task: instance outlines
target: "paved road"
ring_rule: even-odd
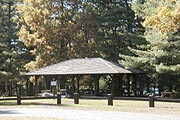
[[[55,118],[59,118],[69,120],[180,120],[180,117],[168,116],[163,116],[151,114],[137,113],[124,112],[108,111],[89,110],[74,110],[70,109],[44,108],[23,108],[1,109],[0,107],[0,117],[8,116],[13,117],[38,117]]]

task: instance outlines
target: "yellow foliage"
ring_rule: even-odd
[[[28,63],[24,66],[26,69],[26,70],[31,71],[35,70],[37,68],[36,63],[35,61],[32,61]]]
[[[21,20],[20,20],[23,24],[19,32],[19,36],[20,38],[27,47],[30,47],[35,48],[29,52],[35,56],[35,60],[30,62],[25,65],[25,68],[30,71],[38,69],[41,67],[45,67],[43,66],[47,64],[47,62],[50,62],[50,58],[48,55],[53,49],[52,44],[54,44],[52,41],[54,36],[53,31],[55,31],[55,27],[56,23],[51,16],[54,8],[51,6],[53,1],[49,0],[35,0],[37,1],[31,0],[24,0],[23,3],[24,4],[19,5],[18,8]]]
[[[35,50],[30,50],[30,52],[32,55],[36,55],[37,53],[37,49],[33,49]]]
[[[180,30],[180,5],[179,1],[175,0],[170,0],[172,1],[166,0],[162,0],[160,1],[165,3],[161,5],[157,8],[157,9],[155,13],[150,16],[148,16],[145,18],[144,25],[154,28],[155,28],[162,34],[169,32],[174,32],[178,30]],[[174,5],[172,8],[172,4]],[[170,3],[171,1],[171,5]]]
[[[30,79],[31,82],[34,83],[35,83],[35,78],[36,80],[35,76],[31,76]]]
[[[83,30],[81,29],[84,24],[80,19],[82,12],[75,12],[73,7],[70,8],[64,4],[61,4],[65,1],[61,1],[43,0],[23,0],[23,4],[18,6],[19,14],[22,24],[23,24],[19,32],[19,36],[23,43],[31,50],[30,52],[35,58],[35,60],[30,62],[24,66],[25,68],[30,71],[37,69],[56,62],[62,60],[69,58],[73,58],[75,56],[86,56],[91,53],[89,48],[91,47],[96,43],[92,41],[95,39],[90,40],[94,37],[90,37],[94,35],[94,28],[92,28],[92,33],[88,28]],[[90,21],[85,20],[89,23],[85,26],[92,26]],[[83,49],[87,51],[78,52]],[[87,44],[91,40],[92,44]],[[70,2],[66,0],[67,4]],[[74,0],[71,4],[75,3]]]
[[[49,51],[52,51],[53,49],[53,47],[47,45],[47,46],[44,47]]]
[[[44,76],[41,76],[37,78],[35,76],[31,76],[30,79],[31,82],[34,83],[35,83],[36,78],[38,82],[40,82],[44,80]]]

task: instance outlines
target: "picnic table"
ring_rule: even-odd
[[[161,98],[166,98],[167,97],[172,98],[172,92],[170,92],[164,91],[166,92],[161,92]]]

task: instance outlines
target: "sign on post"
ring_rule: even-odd
[[[51,81],[51,86],[56,86],[57,85],[57,81]]]

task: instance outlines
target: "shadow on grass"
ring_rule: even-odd
[[[2,109],[4,110],[0,110],[0,115],[5,114],[19,114],[17,112],[10,110]]]
[[[17,105],[17,103],[16,102],[4,101],[2,102],[1,100],[0,105],[1,106],[8,106]]]
[[[24,106],[22,107],[27,106],[27,107],[30,106],[38,106],[36,107],[41,106],[50,106],[54,107],[61,106],[68,107],[72,106],[68,104],[64,104],[56,105],[58,104],[49,103],[35,102],[21,102],[21,105],[17,105],[17,102],[8,101],[4,101],[2,102],[1,100],[0,105],[1,106],[9,107],[12,106],[12,107],[15,106],[13,107],[20,106]]]
[[[43,106],[41,105],[46,106],[69,106],[65,104],[60,104],[60,105],[49,103],[45,103],[33,102],[29,102],[27,103],[22,103],[22,105],[23,105],[27,106],[25,105],[29,106],[33,105],[34,106]]]

